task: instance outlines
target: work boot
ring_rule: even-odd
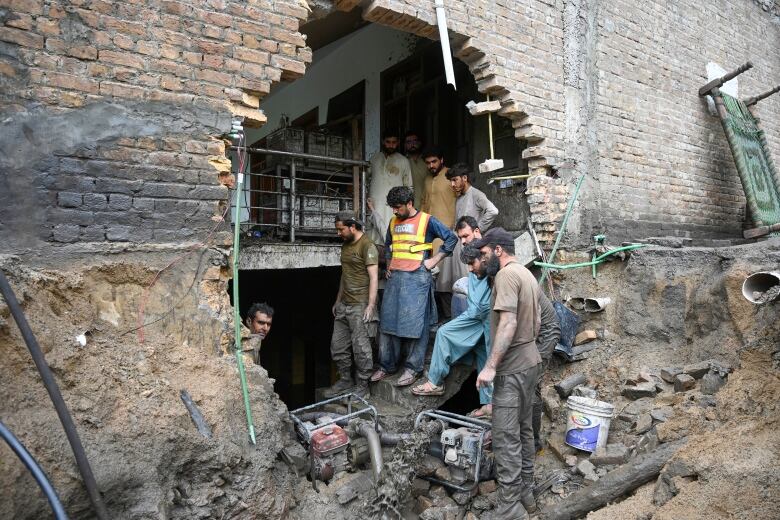
[[[350,390],[355,386],[354,382],[351,377],[347,378],[341,377],[338,382],[323,391],[323,395],[327,398],[331,398],[346,393]]]
[[[520,500],[523,506],[528,513],[533,513],[537,511],[537,506],[535,498],[533,492],[533,486],[526,485],[520,496]]]
[[[370,398],[370,390],[369,385],[367,380],[359,380],[355,387],[352,391],[352,393],[364,399]]]

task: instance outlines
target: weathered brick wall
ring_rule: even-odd
[[[717,0],[705,3],[688,0],[678,2],[610,0],[599,4],[598,33],[595,41],[598,67],[596,121],[598,136],[597,199],[591,199],[590,208],[600,214],[602,230],[618,239],[639,238],[654,235],[671,235],[696,237],[741,236],[745,199],[719,120],[709,114],[705,102],[697,96],[698,88],[707,82],[705,67],[711,60],[730,70],[750,60],[755,68],[739,77],[740,97],[744,98],[764,91],[777,84],[780,77],[780,16],[750,0]],[[776,95],[757,105],[775,162],[780,159],[780,96]],[[592,219],[585,225],[596,231],[597,222]]]
[[[202,239],[224,207],[230,175],[223,142],[214,138],[228,132],[232,113],[244,116],[249,124],[262,124],[259,99],[269,91],[272,82],[299,77],[312,56],[297,28],[309,12],[294,0],[261,1],[205,0],[190,2],[139,0],[120,2],[97,0],[0,0],[0,170],[0,238],[7,244],[33,244],[40,240],[65,243],[114,241],[163,242]]]

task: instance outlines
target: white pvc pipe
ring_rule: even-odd
[[[451,84],[455,90],[456,88],[453,65],[445,13],[444,2],[443,0],[435,0],[437,22],[441,46],[446,79],[448,84]]]

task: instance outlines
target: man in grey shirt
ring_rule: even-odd
[[[465,163],[457,163],[444,174],[450,183],[450,187],[456,195],[455,210],[456,222],[466,216],[471,217],[476,220],[478,229],[483,233],[489,230],[498,215],[499,211],[483,192],[471,185],[470,181],[472,173]],[[459,242],[450,260],[440,264],[441,277],[454,283],[460,278],[468,276],[467,265],[459,261],[462,244]]]

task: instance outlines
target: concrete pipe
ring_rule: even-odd
[[[747,277],[743,283],[742,292],[743,296],[749,301],[754,304],[764,304],[776,300],[780,295],[780,272],[776,271],[769,271],[767,272],[757,272]]]
[[[602,298],[585,298],[584,303],[584,311],[592,313],[599,312],[603,311],[606,307],[611,301],[611,298],[607,297]]]

